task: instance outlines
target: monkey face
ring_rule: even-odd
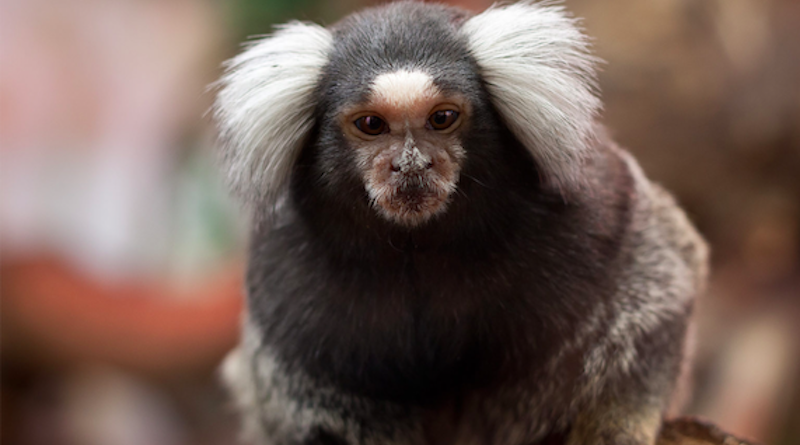
[[[411,227],[421,224],[445,209],[452,193],[456,188],[465,153],[460,138],[470,114],[469,102],[458,94],[444,95],[434,84],[430,76],[421,71],[399,70],[379,75],[375,78],[364,101],[346,108],[340,115],[340,124],[347,142],[354,152],[357,167],[372,206],[380,215],[393,222]]]

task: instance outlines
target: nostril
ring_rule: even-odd
[[[434,165],[433,159],[429,156],[423,155],[415,146],[412,150],[405,150],[401,153],[393,158],[389,166],[390,171],[394,173],[405,173],[420,172],[431,169]]]

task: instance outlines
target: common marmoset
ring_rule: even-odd
[[[215,107],[227,172],[234,190],[252,208],[254,220],[246,284],[247,302],[242,344],[226,361],[224,374],[243,413],[247,436],[257,444],[389,444],[527,445],[560,437],[569,445],[653,445],[684,364],[688,322],[706,273],[706,247],[669,194],[646,179],[633,157],[612,143],[596,120],[601,104],[595,92],[595,60],[589,52],[586,38],[561,6],[524,1],[472,15],[457,8],[416,2],[391,3],[355,14],[328,28],[294,21],[255,43],[228,63]]]

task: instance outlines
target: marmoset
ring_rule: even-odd
[[[256,444],[382,444],[527,445],[555,440],[572,445],[653,445],[686,365],[688,329],[694,300],[704,287],[707,247],[669,194],[646,178],[635,160],[611,140],[597,121],[601,106],[596,87],[596,61],[576,20],[556,4],[525,1],[472,14],[454,7],[418,2],[391,3],[354,14],[328,28],[295,21],[256,41],[227,64],[213,113],[220,130],[223,163],[233,190],[250,209],[253,218],[246,285],[247,304],[241,345],[225,360],[224,375],[242,412],[246,437]]]

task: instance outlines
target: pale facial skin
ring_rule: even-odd
[[[408,227],[420,225],[446,209],[451,194],[455,191],[465,154],[461,144],[460,136],[468,121],[470,110],[467,100],[459,95],[445,95],[434,85],[430,76],[422,71],[401,70],[380,75],[374,80],[371,93],[366,101],[346,109],[340,114],[340,121],[345,137],[356,151],[358,165],[373,207],[386,219]]]

